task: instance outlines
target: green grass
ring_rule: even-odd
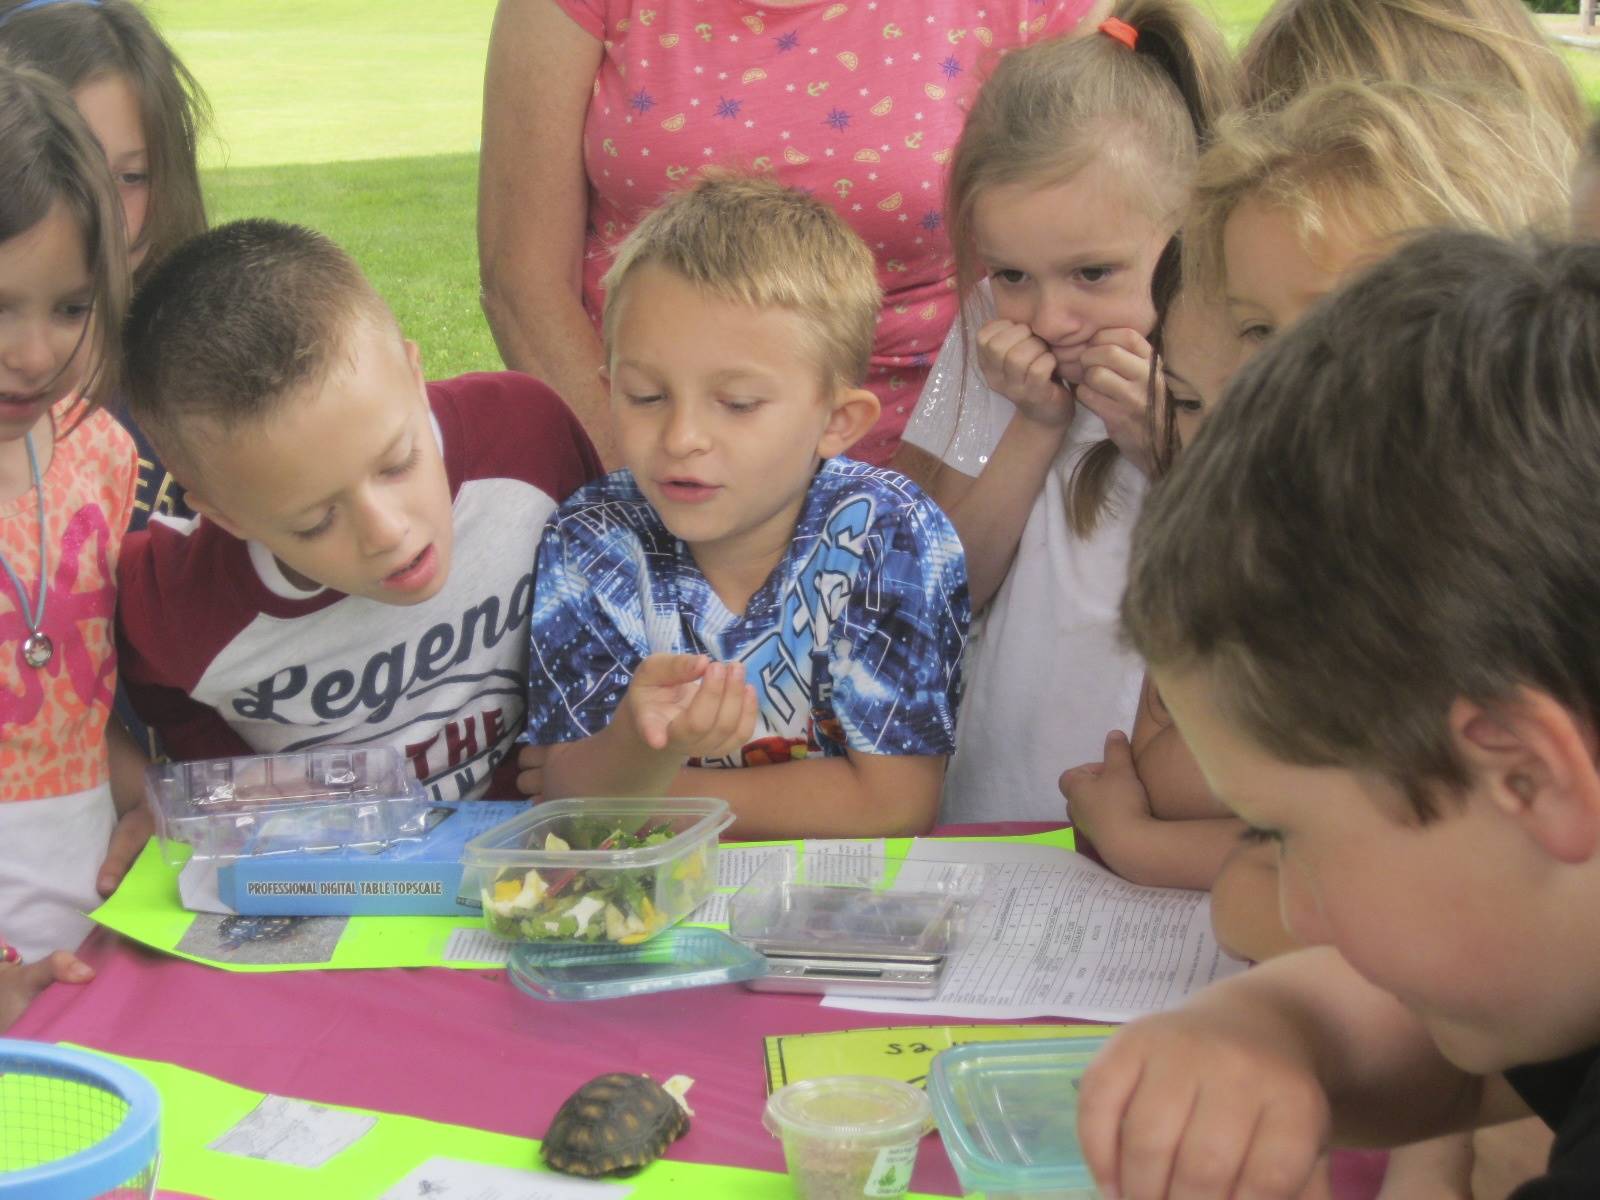
[[[344,161],[470,151],[478,146],[482,75],[494,0],[151,0],[150,12],[210,96],[217,115],[215,139],[205,147],[204,165],[252,166]]]
[[[1201,0],[1210,9],[1216,21],[1233,45],[1238,46],[1242,44],[1270,6],[1271,0]]]
[[[471,152],[343,163],[231,168],[207,174],[210,217],[215,222],[260,215],[278,216],[318,228],[351,252],[393,307],[403,329],[420,344],[428,376],[438,378],[473,370],[499,369],[501,363],[477,303],[475,220],[477,154]]]
[[[205,183],[213,222],[258,215],[305,223],[322,230],[350,249],[393,305],[404,327],[420,344],[431,376],[497,367],[499,360],[478,305],[475,235],[476,172],[483,63],[495,0],[148,0],[153,16],[210,96],[215,114],[213,135],[204,146]],[[1234,45],[1244,42],[1271,0],[1204,0]],[[1600,101],[1600,52],[1565,51],[1592,101]]]
[[[501,365],[478,304],[475,229],[476,178],[483,65],[495,0],[151,0],[151,13],[211,100],[215,122],[201,154],[210,218],[214,223],[248,216],[269,216],[317,227],[351,251],[393,306],[402,325],[420,345],[429,375],[439,377]]]
[[[1591,109],[1600,110],[1600,51],[1563,46],[1562,51],[1563,56],[1574,73],[1587,99]]]

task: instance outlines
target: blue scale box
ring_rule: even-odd
[[[432,806],[428,818],[431,826],[424,836],[374,851],[351,848],[305,853],[246,856],[219,862],[217,873],[219,899],[240,914],[275,916],[326,915],[473,915],[481,912],[481,899],[475,886],[469,896],[461,896],[462,851],[469,840],[523,813],[525,803],[480,800]]]

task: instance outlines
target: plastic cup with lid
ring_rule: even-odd
[[[931,1105],[923,1091],[906,1083],[867,1076],[834,1076],[792,1083],[772,1093],[762,1119],[767,1129],[782,1140],[789,1176],[801,1200],[881,1200],[903,1196],[909,1187],[921,1137],[932,1127]]]

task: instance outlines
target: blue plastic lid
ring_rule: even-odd
[[[1084,1070],[1107,1040],[1100,1037],[969,1044],[943,1051],[934,1060],[927,1085],[936,1124],[965,1191],[1036,1196],[1044,1192],[1062,1199],[1097,1196],[1092,1176],[1084,1162],[1077,1135],[1078,1087]]]
[[[609,943],[521,943],[512,949],[507,976],[523,992],[540,1000],[588,1000],[613,998],[747,980],[766,973],[764,956],[715,929],[677,926],[641,944],[626,946]]]

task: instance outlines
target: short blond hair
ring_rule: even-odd
[[[1466,79],[1486,88],[1504,87],[1521,93],[1550,113],[1576,140],[1588,122],[1587,109],[1571,71],[1541,31],[1522,0],[1276,0],[1240,54],[1244,106],[1279,107],[1317,84],[1348,80],[1397,80],[1428,85]]]
[[[830,206],[769,179],[708,170],[690,187],[669,194],[623,241],[603,281],[605,295],[602,330],[608,356],[613,349],[617,306],[630,275],[645,265],[659,265],[721,299],[755,309],[782,309],[800,316],[810,331],[814,356],[828,386],[857,386],[867,375],[882,298],[875,261],[869,248]]]
[[[1435,88],[1391,81],[1330,83],[1300,95],[1279,111],[1238,112],[1219,122],[1213,143],[1202,156],[1184,239],[1185,281],[1220,294],[1227,287],[1222,237],[1229,216],[1249,198],[1288,214],[1308,250],[1333,231],[1359,234],[1381,243],[1434,227],[1451,227],[1514,236],[1529,231],[1558,234],[1566,218],[1569,180],[1576,148],[1566,129],[1539,106],[1512,92]]]

